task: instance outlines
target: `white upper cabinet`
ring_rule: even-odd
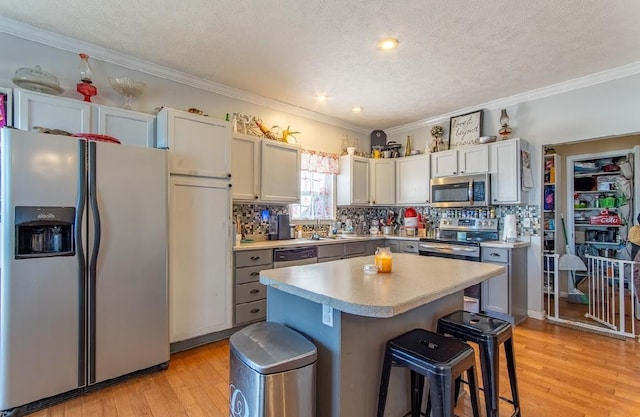
[[[340,172],[337,177],[337,205],[369,205],[369,158],[355,156],[344,155],[339,158]]]
[[[455,150],[444,151],[431,154],[431,164],[432,166],[431,177],[439,177],[457,175],[462,175],[489,172],[489,149],[487,145],[477,145],[462,148]]]
[[[474,146],[458,149],[458,170],[460,174],[466,174],[485,173],[489,171],[489,149],[487,145],[481,145],[477,146]]]
[[[431,176],[435,178],[436,177],[449,176],[458,174],[458,158],[456,149],[449,151],[444,151],[431,154]]]
[[[155,141],[154,116],[122,109],[95,104],[73,99],[18,89],[16,89],[14,97],[16,111],[14,117],[14,126],[20,129],[31,131],[35,126],[51,129],[57,129],[72,133],[94,133],[112,136],[124,144],[145,147],[153,147]]]
[[[87,133],[92,132],[91,125],[91,104],[80,100],[76,100],[18,89],[16,89],[14,96],[16,111],[14,115],[14,124],[18,129],[30,131],[35,127],[41,127],[49,129],[56,129],[63,130],[70,133]]]
[[[116,138],[125,144],[146,147],[155,147],[155,117],[147,114],[134,112],[127,110],[109,107],[97,106],[97,133],[111,136]]]
[[[300,147],[282,142],[234,133],[232,144],[232,200],[241,201],[291,203],[300,202],[300,187],[301,151]]]
[[[430,178],[430,154],[414,156],[396,159],[396,204],[424,204],[429,202]]]
[[[259,179],[261,163],[260,164],[261,146],[260,148],[261,139],[256,137],[246,136],[240,137],[236,135],[232,138],[231,157],[232,164],[231,167],[233,187],[232,188],[232,198],[236,200],[259,201],[260,184]]]
[[[261,179],[260,184],[261,196],[261,200],[267,202],[275,202],[296,203],[300,201],[300,182],[301,154],[300,147],[272,140],[267,139],[262,141],[261,146]]]
[[[369,159],[369,171],[370,191],[369,200],[372,205],[390,205],[395,204],[395,179],[396,175],[395,168],[395,159]]]
[[[523,201],[521,187],[521,146],[527,143],[516,138],[489,144],[490,150],[491,194],[491,198],[492,204],[519,204]]]
[[[164,107],[157,115],[157,147],[166,148],[170,151],[170,173],[186,175],[219,178],[231,178],[231,164],[230,160],[231,148],[231,130],[228,122],[209,117]]]

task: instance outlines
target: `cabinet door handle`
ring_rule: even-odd
[[[249,274],[251,275],[249,276],[259,276],[259,272],[253,272]]]
[[[501,256],[497,253],[490,253],[489,256],[494,257],[498,257]]]
[[[260,309],[259,308],[255,308],[250,311],[251,314],[255,314],[260,312]]]
[[[250,259],[256,261],[254,260],[259,260],[260,258],[260,256],[251,256]]]
[[[455,172],[454,170],[453,174],[457,174],[456,170]]]
[[[233,174],[229,173],[227,174],[228,178],[231,178],[233,176],[231,175]]]
[[[260,196],[256,195],[255,194],[254,199],[258,199],[259,197]]]
[[[258,289],[254,289],[250,291],[250,294],[256,294],[260,292],[260,290]]]

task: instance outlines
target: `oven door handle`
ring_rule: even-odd
[[[421,248],[428,249],[444,250],[448,250],[449,248],[448,246],[440,245],[433,245],[423,244],[419,244],[420,249]]]
[[[473,202],[473,191],[474,185],[473,181],[471,181],[469,182],[468,193],[468,200],[471,205]]]
[[[475,249],[471,248],[452,247],[451,247],[450,249],[454,251],[474,252],[475,252]]]

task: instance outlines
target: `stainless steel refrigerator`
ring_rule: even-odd
[[[64,393],[70,396],[135,371],[165,368],[169,359],[167,260],[167,154],[161,150],[82,140],[71,137],[42,134],[3,128],[1,143],[1,187],[0,364],[0,410],[19,410],[56,399]]]

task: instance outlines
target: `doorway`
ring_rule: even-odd
[[[609,335],[637,336],[640,331],[640,304],[628,276],[632,270],[632,244],[627,241],[628,230],[635,224],[640,208],[640,160],[640,135],[629,135],[618,137],[597,139],[573,143],[544,145],[544,182],[542,199],[544,252],[543,256],[544,300],[548,320],[559,324]],[[628,189],[623,191],[624,177],[628,177]],[[622,175],[620,167],[623,163],[628,170]],[[617,271],[619,280],[612,278]],[[603,268],[596,265],[609,265]]]

